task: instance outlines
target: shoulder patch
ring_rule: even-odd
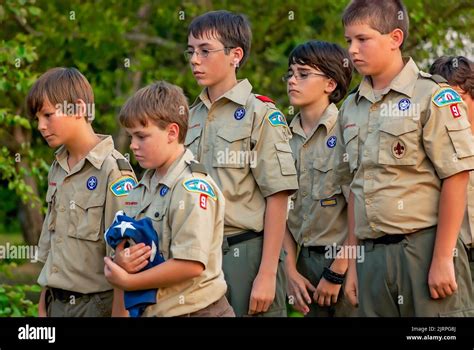
[[[213,188],[206,180],[198,178],[191,178],[193,179],[185,180],[183,183],[184,188],[189,192],[191,192],[203,194],[213,199],[213,200],[217,200],[217,197],[216,193]]]
[[[285,126],[287,125],[283,115],[281,112],[277,111],[276,111],[272,113],[267,117],[267,118],[271,125],[276,127],[277,126]]]
[[[191,172],[195,172],[202,173],[202,174],[207,175],[208,174],[204,165],[200,163],[196,162],[191,162],[189,166],[190,166],[190,168]]]
[[[454,89],[450,88],[441,88],[441,89],[437,91],[432,99],[432,102],[438,107],[448,106],[453,104],[460,103],[462,102],[462,98],[460,96]]]
[[[125,159],[117,159],[117,164],[119,168],[119,170],[127,170],[132,171],[132,168],[129,162]]]
[[[255,95],[256,98],[263,102],[268,103],[268,102],[274,104],[276,103],[273,100],[266,96],[260,95]]]
[[[114,195],[118,197],[126,195],[135,187],[136,187],[137,183],[135,179],[133,177],[129,176],[125,176],[120,178],[110,185],[110,189]]]

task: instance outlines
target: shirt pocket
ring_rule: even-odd
[[[410,118],[404,118],[397,120],[387,120],[382,122],[379,128],[380,134],[378,160],[380,164],[395,165],[416,165],[420,140],[418,134],[418,122]]]
[[[447,127],[449,137],[452,143],[456,153],[457,158],[461,159],[467,157],[474,156],[474,138],[471,131],[471,127],[468,121],[464,119],[460,119],[458,123],[452,123],[446,124],[446,129]]]
[[[55,207],[56,201],[56,197],[57,187],[55,186],[53,187],[49,187],[47,191],[46,198],[46,200],[48,207],[47,225],[49,231],[55,231],[56,222],[57,216],[57,212]]]
[[[296,171],[295,164],[291,147],[288,142],[277,142],[275,144],[276,152],[280,167],[281,173],[283,175],[296,175]]]
[[[316,158],[313,162],[313,174],[312,195],[313,199],[318,200],[326,199],[331,197],[342,192],[341,186],[335,183],[335,178],[333,169],[334,163],[330,158]]]
[[[165,260],[169,259],[170,247],[171,242],[171,238],[165,229],[165,227],[167,208],[165,207],[158,208],[154,208],[150,213],[150,218],[152,222],[153,227],[155,231],[158,236],[159,248],[159,253],[157,250],[156,254],[161,254]]]
[[[351,126],[351,127],[344,129],[343,134],[344,142],[347,155],[348,159],[343,161],[348,161],[349,167],[351,173],[355,171],[358,167],[359,147],[359,127],[355,126]]]
[[[104,210],[105,198],[105,194],[98,195],[78,196],[70,205],[71,221],[72,229],[68,230],[68,236],[79,239],[93,241],[97,241],[101,238]]]
[[[198,152],[199,140],[201,136],[202,132],[202,128],[194,127],[196,128],[188,129],[185,140],[185,145],[197,158]]]
[[[251,130],[248,128],[221,128],[217,133],[217,137],[215,141],[212,167],[237,168],[245,168],[247,164],[251,164],[250,140]]]

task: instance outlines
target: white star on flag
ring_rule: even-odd
[[[116,228],[120,228],[121,230],[121,236],[123,237],[124,234],[127,228],[131,229],[136,230],[131,222],[128,222],[124,221],[119,224],[113,227]]]

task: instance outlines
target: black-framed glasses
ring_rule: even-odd
[[[282,81],[284,82],[288,82],[292,77],[295,77],[296,80],[305,80],[309,78],[311,76],[319,76],[328,77],[327,75],[323,73],[311,72],[302,72],[294,73],[293,71],[289,71],[282,77]]]
[[[215,52],[221,51],[225,51],[225,54],[228,54],[230,50],[234,48],[235,47],[225,47],[221,49],[202,49],[198,50],[188,49],[184,51],[184,56],[187,61],[190,61],[194,54],[201,57],[202,58],[206,58],[208,57],[210,53]]]

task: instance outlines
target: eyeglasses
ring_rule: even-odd
[[[225,47],[221,49],[215,49],[211,50],[207,49],[196,50],[188,49],[184,51],[184,56],[187,61],[190,61],[194,54],[201,57],[202,58],[207,58],[209,55],[209,53],[221,51],[225,51],[225,54],[228,54],[230,49],[232,49],[235,47]]]
[[[292,77],[295,77],[296,80],[304,80],[308,79],[311,75],[318,76],[322,76],[327,77],[327,75],[322,73],[310,72],[300,72],[296,74],[292,71],[290,71],[282,77],[282,81],[284,82],[288,82]]]

